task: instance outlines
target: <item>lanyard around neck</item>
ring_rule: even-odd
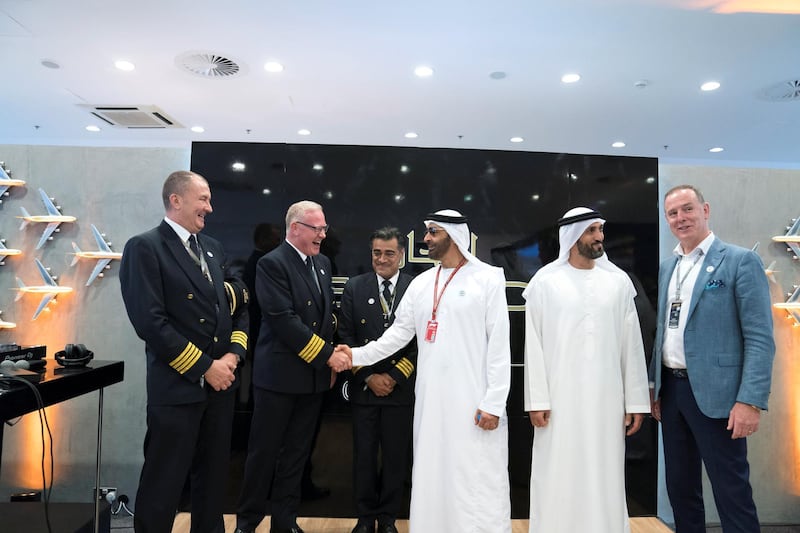
[[[466,262],[466,258],[461,261],[449,276],[444,285],[441,293],[438,293],[438,287],[439,277],[442,267],[440,264],[436,274],[434,290],[434,295],[432,314],[432,320],[435,321],[438,307],[442,297],[447,287],[454,276]]]
[[[693,269],[699,261],[703,254],[702,249],[700,251],[688,270],[682,277],[680,271],[680,266],[683,260],[683,258],[680,259],[676,267],[676,286],[675,301],[680,301],[681,297],[681,292],[682,286],[684,282]]]

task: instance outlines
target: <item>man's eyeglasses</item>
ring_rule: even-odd
[[[431,226],[426,228],[423,234],[423,235],[428,234],[432,236],[434,236],[438,233],[446,233],[444,229],[439,227]]]
[[[294,221],[310,229],[312,229],[315,233],[319,234],[323,232],[327,232],[329,230],[330,226],[328,225],[316,226],[305,223],[301,221]]]

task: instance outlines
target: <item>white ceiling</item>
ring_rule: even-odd
[[[765,88],[800,78],[800,14],[720,13],[713,11],[737,9],[745,0],[423,0],[278,0],[0,0],[0,62],[5,73],[0,84],[0,144],[52,144],[154,146],[186,145],[191,141],[232,141],[449,147],[651,156],[670,162],[800,167],[800,99],[772,103],[760,96]],[[126,130],[107,127],[78,104],[156,106],[185,127],[166,130]],[[237,61],[245,72],[230,79],[203,79],[178,69],[175,58],[189,51],[209,51]],[[432,78],[418,79],[412,70],[423,63],[435,69]],[[775,0],[779,10],[800,11],[800,0]],[[278,74],[266,72],[262,65],[271,59],[283,63],[285,70]],[[570,71],[582,74],[579,83],[565,86],[559,78]],[[126,73],[113,67],[117,59],[131,60],[137,69]],[[701,82],[719,80],[721,89],[708,93],[699,90]],[[508,74],[502,81],[488,77],[497,70]],[[59,63],[59,69],[44,68],[43,59]],[[85,131],[88,124],[101,125],[101,132]],[[419,133],[417,140],[403,138],[408,130]],[[628,145],[620,150],[610,146],[619,139]],[[298,136],[301,127],[313,131],[310,136]],[[722,153],[708,153],[715,145],[726,148]],[[762,10],[770,1],[752,0]],[[646,88],[635,87],[638,80],[649,80]],[[522,143],[510,143],[512,136],[524,137]],[[204,134],[189,130],[202,124]]]

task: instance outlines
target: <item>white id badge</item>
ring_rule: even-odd
[[[679,300],[671,302],[669,313],[668,327],[671,329],[676,329],[678,328],[680,313],[682,304],[683,303]]]

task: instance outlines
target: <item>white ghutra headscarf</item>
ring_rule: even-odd
[[[471,233],[467,224],[467,218],[457,211],[450,209],[445,209],[427,215],[427,219],[423,221],[427,229],[432,222],[443,228],[454,242],[461,253],[468,261],[478,265],[489,266],[473,255],[469,251],[471,239],[470,237]]]
[[[568,211],[558,220],[559,232],[559,255],[557,259],[538,270],[534,277],[549,270],[563,265],[568,262],[570,250],[580,238],[588,227],[597,222],[605,224],[605,220],[599,212],[585,207],[576,207]],[[604,251],[603,255],[595,260],[595,266],[604,270],[613,272],[624,273],[621,269],[612,263]],[[530,283],[523,293],[523,297],[527,298],[530,288]]]

